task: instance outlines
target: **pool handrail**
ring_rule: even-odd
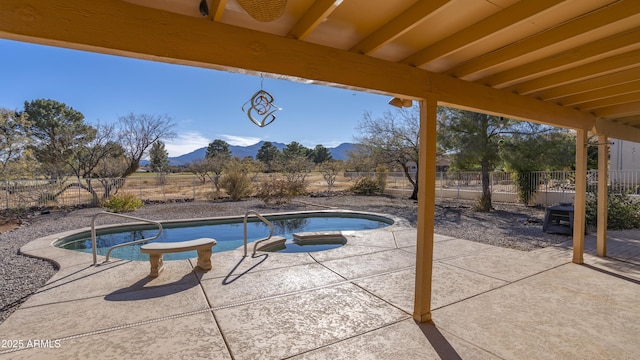
[[[157,225],[159,230],[156,236],[150,238],[146,238],[125,243],[115,245],[111,247],[107,250],[106,256],[104,262],[108,262],[112,250],[122,247],[152,241],[160,237],[163,231],[162,223],[155,221],[141,218],[127,215],[109,212],[100,212],[92,217],[91,226],[91,238],[92,244],[93,264],[96,265],[97,263],[97,256],[96,233],[95,222],[98,217],[104,215],[108,215],[130,219],[148,223]]]
[[[264,223],[268,225],[270,229],[270,232],[268,237],[255,241],[254,244],[252,256],[254,256],[256,252],[257,246],[260,243],[268,240],[272,238],[274,230],[273,224],[270,221],[254,210],[250,210],[245,213],[243,224],[244,226],[244,257],[248,256],[247,255],[247,223],[249,215],[253,214]]]

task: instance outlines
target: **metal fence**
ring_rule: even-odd
[[[573,202],[575,197],[575,171],[561,171],[531,172],[527,178],[529,192],[521,195],[517,186],[515,173],[495,171],[490,173],[489,188],[494,202],[517,203],[523,203],[523,199],[528,199],[528,205],[547,206],[565,202]],[[436,197],[441,198],[475,200],[482,194],[482,178],[480,172],[437,172],[436,177]],[[609,171],[609,191],[640,195],[640,171]],[[406,196],[411,194],[413,187],[403,173],[347,173],[349,177],[371,176],[377,178],[386,177],[385,193]],[[587,182],[588,190],[595,192],[597,184],[597,171],[588,171],[587,176]]]
[[[211,199],[215,189],[211,182],[202,182],[196,176],[166,177],[150,177],[130,177],[122,179],[94,179],[38,180],[15,180],[5,181],[1,189],[5,196],[4,209],[39,207],[96,205],[102,200],[116,193],[130,193],[146,201],[186,201]]]
[[[124,179],[75,179],[53,180],[6,180],[0,186],[0,190],[4,195],[4,201],[0,208],[11,209],[38,207],[95,205],[100,201],[116,193],[130,193],[146,201],[183,201],[210,200],[220,195],[211,181],[202,181],[195,176],[182,175],[161,177],[155,176],[135,176]],[[530,193],[524,198],[529,199],[529,205],[549,206],[563,202],[573,202],[575,193],[575,172],[533,172],[527,180],[530,187]],[[476,200],[482,192],[481,172],[446,172],[436,174],[436,197],[443,198]],[[373,173],[357,173],[347,172],[339,176],[332,191],[348,189],[361,176],[371,176],[384,182],[384,193],[408,197],[414,188],[402,172]],[[523,196],[518,191],[513,173],[501,172],[491,172],[490,177],[490,188],[493,202],[522,203]],[[611,171],[609,175],[609,187],[611,192],[622,192],[640,195],[640,171]],[[310,191],[327,191],[327,185],[322,178],[322,173],[307,177]],[[590,171],[587,176],[587,186],[594,191],[597,184],[597,171]],[[268,177],[277,176],[272,174],[264,174],[254,179],[256,183]]]

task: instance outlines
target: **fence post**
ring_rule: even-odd
[[[162,189],[163,197],[163,201],[166,202],[166,196],[165,185],[165,181],[162,181]]]
[[[194,175],[192,178],[192,186],[193,200],[195,203],[196,199],[196,189],[195,184],[196,178]]]

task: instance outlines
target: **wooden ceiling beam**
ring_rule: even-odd
[[[593,126],[595,117],[586,112],[565,112],[571,108],[558,106],[554,104],[540,101],[536,99],[487,87],[480,84],[467,82],[440,74],[431,74],[431,92],[437,95],[439,103],[448,106],[500,116],[546,124],[559,127],[588,130]]]
[[[622,123],[612,121],[606,118],[597,118],[595,121],[595,125],[591,131],[596,134],[601,134],[606,135],[611,138],[637,142],[640,138],[640,127],[626,125]],[[638,119],[637,115],[627,119]],[[629,125],[635,122],[629,121]],[[618,119],[622,121],[623,119]]]
[[[577,107],[579,109],[583,111],[593,111],[601,108],[625,104],[627,103],[640,102],[640,87],[637,92],[635,92],[619,95],[597,100],[586,102]]]
[[[560,86],[531,95],[545,101],[558,99],[599,89],[634,81],[640,77],[640,67],[638,67],[598,77]]]
[[[640,66],[640,49],[621,54],[582,65],[556,73],[548,75],[506,88],[506,90],[515,92],[522,95],[527,95],[536,92],[566,84],[580,81],[605,75],[623,70],[635,68]]]
[[[613,123],[632,126],[639,127],[640,129],[640,115],[633,115],[633,116],[617,118],[612,120]]]
[[[293,80],[309,80],[326,85],[339,84],[343,87],[419,98],[429,91],[429,72],[419,69],[346,51],[244,28],[142,6],[118,0],[87,1],[83,0],[2,0],[0,4],[0,37],[16,40],[156,61],[195,66],[219,70],[257,74],[282,74]]]
[[[478,57],[446,72],[448,74],[458,78],[465,79],[471,75],[494,67],[541,49],[589,32],[595,31],[610,24],[640,13],[640,1],[621,1],[605,6],[598,10],[570,21],[517,42],[498,50]]]
[[[291,29],[287,35],[287,37],[301,40],[305,38],[318,26],[338,7],[342,0],[316,0]]]
[[[351,51],[363,54],[369,54],[404,34],[423,22],[434,12],[440,9],[452,0],[434,0],[424,1],[418,1],[418,2],[404,11],[399,15],[372,33],[360,42],[351,48]]]
[[[216,21],[220,21],[221,18],[224,12],[226,6],[227,0],[208,0],[209,10],[209,16],[211,20]]]
[[[82,0],[2,0],[0,4],[0,37],[16,40],[150,60],[244,73],[284,75],[287,79],[418,99],[434,96],[446,104],[524,120],[543,122],[556,126],[580,129],[592,129],[594,117],[588,113],[449,77],[406,65],[374,58],[355,53],[243,28],[140,6],[117,0],[88,1]]]
[[[402,60],[403,63],[419,67],[466,47],[500,30],[507,29],[511,26],[527,19],[564,1],[565,0],[541,0],[539,1],[521,1],[472,25],[448,37],[437,42]]]
[[[536,78],[561,71],[567,68],[572,67],[588,62],[590,58],[603,57],[612,52],[616,52],[622,49],[627,49],[631,50],[640,47],[640,26],[628,31],[603,39],[595,41],[585,45],[577,47],[553,56],[542,59],[505,71],[478,80],[476,81],[497,88],[503,88],[521,83]]]
[[[555,100],[556,103],[565,106],[574,106],[619,95],[640,91],[640,79],[608,87],[573,95]]]
[[[594,113],[596,117],[603,118],[613,118],[629,116],[640,114],[640,100],[635,102],[629,102],[627,103],[614,105],[597,109]]]

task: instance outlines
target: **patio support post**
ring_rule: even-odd
[[[608,136],[604,134],[600,134],[598,137],[598,184],[597,207],[597,256],[606,257],[607,230],[608,198],[608,174],[609,168],[608,164],[609,152],[609,141]]]
[[[583,255],[584,251],[585,217],[586,213],[586,190],[587,162],[587,130],[576,129],[576,164],[575,187],[574,219],[573,238],[573,262],[581,265],[584,261]]]
[[[418,188],[417,235],[416,269],[415,288],[415,297],[413,318],[419,322],[426,322],[431,321],[431,303],[434,233],[434,229],[436,150],[436,126],[437,102],[435,98],[430,97],[420,101],[419,165]]]

